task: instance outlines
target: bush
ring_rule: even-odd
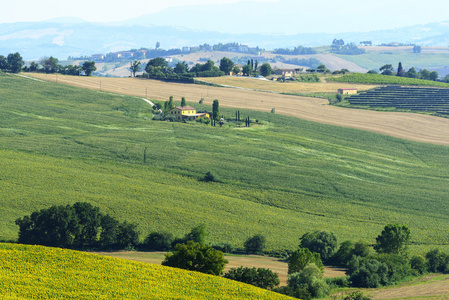
[[[449,256],[445,253],[437,249],[435,249],[426,253],[426,255],[425,255],[428,271],[431,272],[435,273],[440,272],[442,273],[449,272]]]
[[[334,277],[326,278],[324,279],[326,283],[331,287],[329,288],[340,288],[349,287],[351,286],[351,282],[349,281],[349,277],[345,276],[340,276],[342,277]]]
[[[208,171],[205,175],[201,180],[201,181],[208,182],[217,182],[217,181],[216,177],[211,173],[213,172]]]
[[[144,248],[148,250],[159,251],[167,251],[171,249],[172,247],[172,243],[174,239],[172,234],[171,233],[163,232],[159,233],[157,232],[153,232],[148,235],[143,244]]]
[[[350,280],[353,284],[353,286],[357,287],[372,288],[376,288],[380,286],[385,285],[389,283],[388,276],[388,266],[384,263],[382,263],[375,259],[370,259],[360,264],[360,267],[350,276]]]
[[[323,297],[329,294],[330,289],[326,282],[322,278],[323,271],[314,264],[309,264],[303,271],[291,274],[288,278],[288,286],[295,290],[299,288],[306,288],[313,298]]]
[[[261,235],[262,234],[258,234],[254,236],[247,239],[244,244],[244,248],[246,253],[251,254],[258,254],[262,253],[264,248],[265,248],[266,240],[265,236]]]
[[[207,228],[205,224],[201,224],[197,226],[191,229],[191,230],[184,238],[185,241],[192,241],[203,244],[205,243],[207,235],[208,235],[207,230]]]
[[[334,233],[330,233],[326,231],[313,231],[315,232],[310,232],[303,235],[300,239],[300,247],[307,248],[311,251],[315,252],[320,254],[321,258],[324,262],[328,261],[333,255],[337,247],[337,238]]]
[[[217,276],[222,274],[225,266],[228,262],[224,257],[223,252],[216,250],[209,246],[192,241],[188,241],[187,244],[177,244],[173,252],[166,254],[162,265],[166,266],[179,268],[194,271],[196,271]]]
[[[218,243],[210,245],[215,249],[221,251],[225,253],[232,253],[234,251],[235,247],[230,243],[222,242],[223,243]]]
[[[427,268],[426,262],[423,256],[415,255],[410,259],[410,263],[412,270],[413,270],[418,274],[423,274],[426,272]]]
[[[231,268],[228,272],[224,274],[224,277],[230,279],[253,285],[260,288],[268,289],[272,289],[276,286],[278,286],[280,282],[277,274],[268,269],[264,268],[250,268],[242,266],[238,268]]]
[[[324,272],[324,267],[319,254],[317,253],[312,253],[309,249],[305,248],[300,248],[295,251],[290,255],[288,265],[288,274],[296,273],[301,271],[309,264],[313,263],[317,266]]]

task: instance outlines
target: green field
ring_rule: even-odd
[[[356,64],[364,68],[371,70],[377,70],[385,64],[391,64],[395,69],[400,61],[406,69],[413,67],[421,69],[424,68],[439,68],[449,65],[449,53],[415,53],[396,51],[394,49],[390,51],[369,52],[362,55],[336,55],[339,57]],[[385,52],[390,52],[390,54]]]
[[[245,111],[241,113],[259,121],[264,125],[248,129],[151,121],[151,112],[148,104],[138,98],[91,91],[12,76],[0,76],[0,206],[0,239],[16,239],[18,228],[13,221],[40,208],[86,200],[119,219],[137,223],[142,237],[152,230],[168,230],[181,236],[200,223],[206,223],[210,233],[208,242],[229,242],[241,247],[246,238],[257,233],[266,234],[269,250],[296,248],[300,236],[307,231],[325,229],[335,232],[341,241],[349,239],[372,242],[388,222],[400,222],[410,226],[413,236],[413,251],[422,252],[434,246],[449,250],[449,211],[448,200],[449,172],[449,147],[418,143],[358,130],[324,125],[275,114]],[[220,179],[220,183],[207,183],[198,181],[210,170]],[[235,117],[235,109],[221,109],[223,114]],[[188,104],[200,108],[206,108],[193,103]]]

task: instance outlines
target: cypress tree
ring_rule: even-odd
[[[403,70],[402,64],[403,63],[399,62],[397,72],[397,76],[401,76],[401,77],[405,75],[404,68]]]

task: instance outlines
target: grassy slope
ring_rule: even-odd
[[[361,239],[372,242],[387,222],[407,223],[411,228],[416,252],[439,245],[445,248],[449,242],[449,208],[447,204],[449,170],[448,147],[416,143],[362,131],[319,124],[284,116],[248,111],[252,118],[266,121],[266,125],[245,130],[197,125],[148,121],[149,113],[147,104],[140,99],[90,91],[3,75],[0,79],[0,162],[2,169],[0,176],[1,238],[15,238],[17,230],[13,220],[33,211],[52,205],[88,201],[120,219],[137,222],[143,235],[154,229],[169,230],[179,235],[186,233],[191,227],[201,222],[208,223],[211,242],[227,241],[239,246],[250,235],[261,232],[267,235],[269,249],[293,248],[297,245],[299,236],[310,230],[325,229],[335,232],[341,239]],[[197,180],[210,169],[221,179],[222,183],[202,183]],[[147,161],[143,164],[143,154],[147,146]],[[231,116],[235,115],[235,110],[222,110]]]
[[[268,299],[292,299],[282,295],[227,279],[179,269],[141,263],[73,251],[54,248],[5,244],[0,244],[1,265],[0,270],[0,295],[2,299],[48,299],[52,298],[79,299]]]

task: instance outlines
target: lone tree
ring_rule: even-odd
[[[323,261],[327,262],[326,261],[330,259],[336,250],[338,244],[336,234],[325,231],[313,231],[315,232],[310,232],[303,235],[300,239],[300,247],[307,248],[313,252],[319,253]]]
[[[181,107],[185,107],[186,105],[186,101],[185,97],[182,97],[181,102]]]
[[[52,57],[45,57],[41,58],[40,63],[43,67],[44,68],[44,72],[48,74],[49,73],[54,73],[57,71],[58,67],[58,59],[51,56]]]
[[[141,69],[141,62],[137,60],[134,60],[134,61],[130,63],[130,68],[129,68],[134,78],[135,76],[136,78],[136,73],[140,71]]]
[[[93,74],[91,73],[97,70],[97,69],[94,61],[88,62],[90,61],[85,61],[83,64],[82,68],[86,75],[86,76],[90,76]]]
[[[408,226],[395,223],[386,225],[380,235],[376,239],[376,243],[373,248],[379,253],[390,253],[402,255],[406,255],[407,253],[408,246],[410,243],[411,235]]]
[[[23,58],[21,56],[18,52],[14,53],[10,53],[7,57],[7,65],[9,70],[13,73],[18,73],[21,71],[24,64]]]
[[[260,72],[262,76],[266,77],[270,75],[271,75],[272,71],[271,65],[268,63],[264,63],[260,68]]]
[[[219,114],[219,102],[216,98],[213,102],[212,109],[212,119],[214,120],[218,120]]]
[[[404,77],[406,73],[405,74],[405,70],[404,70],[401,62],[399,62],[398,65],[397,74],[395,75],[402,77]]]
[[[195,241],[188,241],[187,244],[178,244],[176,245],[173,253],[166,254],[162,265],[166,266],[179,268],[194,271],[196,271],[217,276],[222,274],[225,266],[228,262],[224,257],[223,252],[216,250],[210,246],[194,242]]]
[[[244,244],[245,252],[251,254],[257,254],[262,252],[265,247],[266,241],[266,240],[265,236],[261,235],[261,233],[247,239]]]
[[[290,255],[288,265],[288,274],[290,274],[302,271],[308,264],[314,263],[318,267],[324,271],[324,266],[318,253],[312,253],[309,249],[305,248],[299,248]]]
[[[220,71],[222,71],[227,75],[229,75],[233,69],[234,68],[234,64],[232,60],[226,57],[223,57],[220,61]]]
[[[380,70],[382,75],[392,75],[393,73],[393,66],[391,64],[387,64],[383,66],[378,70]]]

